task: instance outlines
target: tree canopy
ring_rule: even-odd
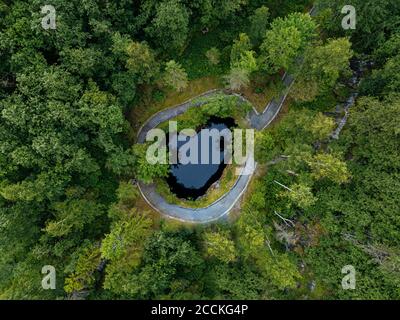
[[[56,16],[56,29],[42,28],[41,2],[36,0],[0,1],[0,299],[400,299],[400,202],[400,53],[400,1],[351,0],[357,11],[357,27],[346,31],[341,27],[343,0],[318,0],[313,18],[307,12],[313,3],[306,0],[265,1],[253,0],[154,0],[134,1],[124,0],[52,1]],[[204,225],[191,225],[166,219],[143,199],[139,187],[147,183],[157,184],[169,175],[169,164],[150,164],[146,157],[148,144],[138,144],[137,132],[152,115],[212,89],[222,89],[225,84],[235,95],[219,94],[195,100],[202,108],[190,108],[178,117],[179,127],[199,128],[215,117],[240,119],[239,127],[247,125],[251,106],[241,98],[248,100],[261,112],[271,99],[287,96],[278,116],[267,128],[256,132],[255,153],[258,166],[237,206],[233,208],[228,220]],[[344,290],[341,285],[343,267],[351,265],[356,269],[357,283],[355,290]],[[43,265],[56,268],[56,290],[44,290],[41,286]],[[283,72],[291,74],[295,81],[289,89],[279,85]],[[342,129],[337,137],[332,135],[337,128]]]

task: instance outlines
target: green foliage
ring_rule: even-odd
[[[241,33],[238,40],[234,40],[234,42],[231,50],[230,61],[231,68],[229,74],[224,77],[226,84],[228,89],[236,91],[249,86],[250,82],[250,74],[258,69],[257,64],[255,56],[255,52],[251,50],[252,45],[251,44],[250,39],[245,33]]]
[[[400,105],[396,95],[382,102],[374,98],[363,98],[359,100],[355,109],[352,110],[350,125],[351,130],[355,132],[352,136],[355,147],[352,150],[352,154],[357,162],[366,164],[385,170],[393,170],[399,168],[400,162],[397,156],[399,141],[396,137],[399,135],[398,116],[398,112]],[[350,148],[349,134],[348,132],[344,138]]]
[[[248,87],[250,83],[249,75],[247,71],[241,68],[234,68],[230,70],[229,74],[224,77],[224,79],[226,83],[226,87],[231,90],[236,91],[240,90],[240,89]]]
[[[100,64],[103,57],[101,51],[93,48],[83,48],[73,49],[67,48],[61,52],[62,59],[64,64],[68,66],[68,70],[72,73],[76,74],[83,77],[92,77],[99,69]]]
[[[280,290],[292,288],[296,287],[296,282],[300,277],[295,265],[287,255],[268,250],[271,237],[270,230],[262,228],[262,216],[254,214],[246,207],[236,226],[238,235],[238,247],[240,248],[242,256],[249,261],[253,261],[261,274],[272,287]]]
[[[104,281],[104,288],[116,293],[124,293],[124,281],[129,280],[129,273],[139,266],[142,260],[146,239],[150,237],[153,232],[153,222],[146,212],[139,213],[134,206],[138,195],[138,191],[131,183],[125,182],[121,182],[117,190],[117,202],[112,205],[109,210],[109,215],[112,220],[111,229],[109,233],[103,238],[100,249],[101,258],[107,261],[106,274]]]
[[[103,258],[113,261],[117,261],[120,268],[128,267],[133,267],[138,265],[140,260],[143,241],[151,232],[152,221],[144,215],[139,214],[133,209],[126,213],[125,218],[115,222],[112,226],[111,232],[103,239],[101,250],[101,254]]]
[[[170,60],[170,61],[166,63],[166,66],[164,74],[163,81],[166,86],[171,88],[177,91],[182,91],[187,87],[188,83],[187,75],[185,71],[180,64],[175,62],[174,60]]]
[[[255,156],[257,160],[263,163],[267,162],[271,157],[271,153],[273,153],[274,147],[275,145],[273,136],[267,131],[263,131],[265,132],[257,132],[255,138],[256,138],[255,145]]]
[[[396,22],[400,14],[400,3],[389,0],[383,0],[378,3],[372,0],[352,0],[350,4],[344,0],[319,0],[320,9],[330,9],[330,16],[321,26],[330,37],[344,36],[344,31],[346,35],[351,35],[351,40],[357,52],[370,53],[373,49],[378,48],[385,42],[390,35],[398,31],[398,27]],[[357,24],[355,30],[342,30],[341,21],[345,15],[335,14],[340,12],[344,5],[352,4],[357,10]]]
[[[400,34],[398,33],[394,33],[387,41],[380,46],[376,47],[373,54],[374,59],[376,63],[380,66],[382,66],[387,60],[389,58],[396,56],[400,51]]]
[[[72,232],[77,231],[82,231],[86,225],[89,225],[94,222],[96,218],[102,215],[104,210],[101,205],[92,200],[80,199],[71,199],[66,201],[54,204],[55,219],[49,220],[45,229],[48,234],[53,237],[61,237],[66,236]]]
[[[98,245],[89,245],[84,247],[78,257],[75,268],[73,273],[65,279],[64,289],[66,293],[70,293],[82,291],[91,288],[95,284],[96,278],[96,270],[101,262],[100,249]]]
[[[239,63],[242,58],[242,57],[246,52],[251,50],[252,46],[250,40],[250,38],[244,33],[239,34],[239,39],[235,40],[232,46],[231,51],[230,59],[231,63],[231,67],[237,67]]]
[[[275,144],[277,152],[283,152],[289,146],[295,144],[302,144],[300,143],[310,144],[317,140],[321,138],[317,132],[313,133],[313,126],[316,122],[326,118],[326,116],[321,116],[310,110],[306,109],[302,109],[300,110],[290,110],[286,117],[282,121],[276,128],[272,128],[270,134],[277,137]]]
[[[277,72],[282,68],[286,70],[291,69],[295,61],[295,58],[299,57],[309,44],[310,41],[316,37],[316,25],[315,23],[308,14],[294,13],[284,18],[276,18],[271,24],[271,29],[266,32],[264,40],[260,47],[261,55],[261,67],[272,74]]]
[[[154,164],[150,163],[147,158],[147,151],[148,145],[144,144],[135,144],[133,147],[133,151],[136,157],[135,162],[135,176],[141,181],[145,183],[152,183],[155,177],[167,177],[169,170],[169,165],[160,163]]]
[[[207,122],[211,117],[228,118],[234,118],[238,123],[240,119],[244,118],[251,107],[249,104],[240,102],[238,98],[234,96],[228,96],[224,94],[217,94],[210,97],[200,98],[192,103],[202,103],[201,108],[194,107],[190,108],[183,114],[175,118],[178,123],[178,131],[187,128],[198,128],[207,123]]]
[[[126,284],[122,287],[116,288],[113,290],[125,291],[134,297],[147,298],[152,298],[160,296],[169,291],[173,293],[176,285],[183,281],[184,288],[190,285],[190,283],[196,281],[201,274],[203,266],[203,262],[199,254],[188,240],[178,234],[170,234],[163,232],[157,232],[147,241],[143,257],[143,265],[133,274],[129,275]]]
[[[151,23],[145,30],[148,35],[152,38],[156,45],[162,48],[165,52],[174,53],[182,49],[187,39],[189,22],[189,14],[187,9],[177,0],[166,0],[157,5],[156,10],[156,14]]]
[[[258,69],[258,68],[255,56],[255,52],[253,51],[245,51],[241,56],[240,60],[235,64],[235,68],[239,68],[239,69],[247,71],[248,74],[250,74]]]
[[[330,154],[318,154],[309,162],[312,172],[312,176],[316,179],[327,178],[337,183],[343,183],[348,182],[350,176],[345,162],[342,161],[334,156]]]
[[[88,293],[87,299],[285,299],[289,298],[364,299],[399,299],[399,220],[400,178],[399,29],[400,6],[398,1],[351,0],[357,11],[357,29],[344,31],[341,27],[343,0],[318,0],[320,15],[314,20],[304,13],[312,2],[305,0],[268,2],[267,7],[260,1],[230,0],[213,1],[145,0],[138,3],[127,0],[51,1],[57,10],[57,30],[44,30],[41,25],[40,3],[36,0],[0,1],[0,249],[0,299],[62,299]],[[139,108],[149,92],[160,92],[162,81],[178,91],[185,88],[187,79],[228,74],[229,87],[235,90],[249,85],[252,73],[260,67],[271,74],[285,69],[298,75],[291,95],[299,102],[272,127],[257,133],[256,156],[261,168],[251,185],[237,221],[225,226],[189,228],[181,226],[171,228],[171,222],[155,223],[137,200],[139,192],[129,179],[134,175],[140,180],[150,182],[169,173],[167,165],[150,165],[146,160],[146,145],[128,147],[127,136],[129,125],[125,118],[131,108]],[[334,120],[318,112],[329,111],[348,94],[348,90],[336,90],[338,81],[348,76],[349,62],[353,55],[351,48],[374,62],[372,71],[362,82],[359,99],[353,107],[338,141],[328,141],[335,125]],[[179,118],[180,126],[200,127],[212,116],[244,119],[250,107],[233,97],[217,95],[204,102],[203,108],[192,108]],[[57,266],[57,290],[42,290],[40,269],[47,264]],[[355,266],[357,279],[356,290],[341,290],[342,267],[349,264]],[[305,283],[313,279],[318,286],[310,293]],[[161,73],[160,66],[167,64],[166,73]],[[131,119],[133,127],[138,128],[135,119]],[[302,68],[294,68],[302,60]]]
[[[215,65],[219,64],[220,60],[220,52],[216,47],[212,47],[207,51],[205,55],[206,55],[207,59],[208,59],[210,64]]]
[[[230,240],[227,233],[217,232],[206,232],[204,235],[204,240],[206,248],[206,253],[210,256],[220,260],[223,262],[228,263],[234,261],[236,257],[235,250],[234,241]]]
[[[254,14],[249,17],[250,25],[248,33],[250,38],[251,39],[254,46],[258,46],[261,42],[267,30],[269,21],[270,15],[268,7],[264,6],[261,6],[254,11]]]
[[[275,287],[281,290],[288,289],[292,289],[296,287],[297,282],[301,277],[295,265],[286,254],[279,254],[278,256],[272,257],[270,255],[264,254],[258,262],[261,268],[265,275]]]
[[[281,68],[288,69],[292,66],[294,59],[298,56],[301,43],[301,36],[299,31],[294,26],[290,26],[282,28],[273,27],[273,29],[267,31],[266,35],[260,49],[262,53],[262,68],[266,70],[271,74],[275,73],[281,69]]]
[[[324,45],[312,47],[308,48],[305,54],[303,65],[298,72],[298,77],[294,94],[291,95],[299,100],[306,101],[314,100],[317,95],[332,89],[341,75],[345,75],[349,74],[349,64],[353,54],[349,40],[345,38],[330,40]],[[309,89],[309,93],[305,93],[304,87]]]
[[[210,271],[209,276],[213,281],[213,285],[212,289],[216,292],[216,299],[251,299],[268,298],[271,290],[271,286],[254,268],[252,264],[242,264],[236,264],[232,266],[228,264],[215,265]]]
[[[194,2],[194,6],[198,9],[200,16],[200,21],[202,25],[206,27],[210,27],[215,26],[219,24],[221,20],[226,19],[232,18],[236,12],[240,10],[247,2],[244,0],[223,0],[216,2],[209,0],[202,0],[204,1]]]
[[[180,62],[188,74],[188,79],[195,79],[210,76],[220,76],[225,70],[229,68],[229,55],[228,48],[223,48],[217,32],[209,32],[205,34],[201,33],[195,34],[186,48],[184,52],[178,61]],[[220,54],[220,62],[217,64],[211,64],[209,59],[207,58],[206,54],[210,49],[210,47],[219,49]]]
[[[133,206],[138,196],[139,192],[130,182],[120,182],[120,184],[116,192],[119,205],[120,204],[126,206]]]
[[[265,236],[262,228],[260,223],[254,223],[250,224],[246,222],[242,217],[237,223],[238,235],[238,246],[241,251],[241,255],[246,258],[258,256],[261,250],[265,250]]]
[[[327,233],[316,246],[307,248],[305,258],[320,283],[330,291],[332,298],[345,299],[397,299],[399,285],[396,279],[398,267],[397,266],[399,238],[395,230],[398,226],[395,216],[399,210],[399,206],[394,199],[399,197],[398,190],[399,160],[398,132],[398,98],[389,98],[384,101],[369,97],[360,99],[352,109],[347,128],[343,131],[343,135],[335,147],[348,155],[345,169],[344,162],[329,154],[320,154],[316,156],[324,165],[318,168],[325,177],[330,177],[338,183],[345,182],[351,173],[351,181],[339,187],[324,183],[315,184],[318,199],[315,211],[321,213],[323,218],[323,226]],[[343,275],[337,271],[349,264],[355,267],[357,274],[356,290],[340,290],[340,282]]]
[[[313,136],[314,137],[319,140],[324,140],[328,138],[329,136],[333,131],[336,125],[334,119],[325,116],[321,113],[318,113],[315,118],[314,120],[309,128]]]
[[[384,97],[388,95],[392,92],[399,92],[398,88],[400,83],[399,73],[400,67],[400,54],[399,54],[389,58],[381,69],[373,70],[372,74],[362,82],[361,89],[361,95],[372,95]]]
[[[335,299],[397,299],[398,295],[397,290],[393,282],[385,278],[380,270],[376,268],[370,258],[361,249],[343,241],[339,236],[335,236],[330,235],[329,237],[324,237],[321,241],[318,247],[308,248],[306,257],[307,262],[314,271],[316,275],[316,280],[331,291],[331,297]],[[343,290],[341,286],[343,275],[340,271],[346,265],[353,265],[356,271],[356,290]]]
[[[312,192],[310,187],[303,184],[295,184],[291,186],[290,187],[291,191],[287,193],[287,195],[294,205],[304,209],[315,204],[316,200],[317,200],[314,196]]]
[[[127,57],[126,62],[126,67],[134,76],[138,77],[139,83],[144,82],[150,82],[158,72],[158,67],[156,62],[155,57],[148,45],[144,43],[130,42],[125,49]]]

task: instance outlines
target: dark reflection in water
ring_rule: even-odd
[[[180,198],[189,199],[195,199],[205,194],[210,186],[214,183],[221,177],[226,165],[224,161],[223,137],[219,145],[212,144],[212,138],[209,139],[209,164],[201,164],[201,150],[200,146],[201,142],[201,135],[199,130],[197,134],[198,140],[198,164],[183,164],[179,163],[175,165],[171,165],[171,169],[167,181],[172,192]],[[212,117],[203,129],[216,129],[220,131],[233,128],[236,124],[232,118],[220,118]],[[219,163],[215,164],[212,163],[212,156],[213,152],[219,153]],[[189,140],[189,136],[186,141],[178,142],[178,150]]]

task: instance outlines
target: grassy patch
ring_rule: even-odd
[[[248,88],[240,90],[240,93],[244,95],[248,101],[249,100],[259,113],[262,113],[265,109],[265,108],[272,99],[279,96],[282,92],[283,88],[281,78],[278,76],[273,77],[269,77],[261,73],[259,73],[253,76],[250,86]]]
[[[217,32],[211,32],[204,34],[200,32],[194,36],[179,61],[187,72],[189,79],[195,79],[207,76],[218,76],[228,72],[229,70],[229,58],[230,48],[228,47],[222,48]],[[209,62],[206,53],[212,47],[219,49],[221,53],[219,64],[213,65]]]

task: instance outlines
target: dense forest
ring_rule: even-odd
[[[396,0],[174,0],[51,0],[56,11],[56,29],[44,29],[41,24],[43,0],[0,0],[0,299],[400,299],[400,2]],[[246,96],[270,98],[283,90],[280,77],[286,70],[297,78],[284,108],[273,125],[256,133],[257,171],[237,211],[228,222],[203,225],[189,225],[163,218],[143,201],[134,180],[149,181],[166,174],[166,167],[150,165],[143,160],[144,148],[135,141],[138,128],[153,110],[149,105],[162,105],[202,83],[219,86]],[[331,137],[345,111],[337,109],[357,90],[357,102],[349,109],[347,121],[337,139]],[[53,265],[58,273],[56,290],[42,290],[43,265]],[[341,8],[351,4],[357,11],[356,29],[343,30]],[[351,265],[356,271],[356,287],[352,290],[342,289],[342,267]],[[360,84],[351,83],[352,76],[358,73]],[[314,5],[316,9],[312,17],[308,13]]]

